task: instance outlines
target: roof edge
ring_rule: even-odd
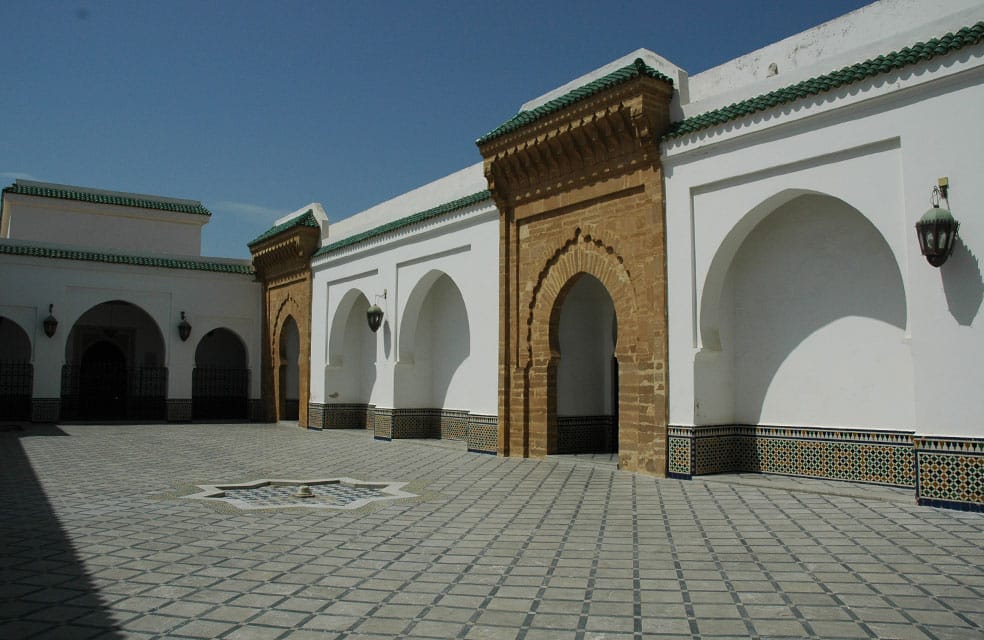
[[[491,192],[484,190],[396,220],[326,245],[314,253],[314,257],[320,257],[337,250],[363,242],[375,237],[427,220],[446,213],[450,213],[492,199]]]
[[[255,271],[249,261],[228,259],[211,260],[193,256],[174,257],[162,255],[144,255],[94,251],[79,248],[15,241],[5,239],[0,241],[0,255],[9,255],[49,259],[58,259],[174,269],[248,275],[254,275]]]
[[[198,215],[211,216],[211,212],[196,200],[173,198],[162,196],[105,190],[77,186],[18,179],[11,185],[3,189],[3,193],[77,201],[108,205],[132,207]]]
[[[661,140],[669,140],[727,123],[745,116],[764,111],[804,98],[817,95],[885,73],[903,68],[980,43],[984,40],[984,20],[953,32],[863,61],[756,96],[671,123],[669,131],[662,136]]]
[[[493,140],[569,107],[610,88],[639,77],[648,77],[666,82],[673,86],[673,80],[661,72],[651,67],[641,58],[636,58],[634,62],[566,93],[530,110],[522,110],[498,127],[478,138],[475,143],[481,145]]]

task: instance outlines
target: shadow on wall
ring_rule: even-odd
[[[978,314],[981,304],[984,299],[984,282],[980,269],[979,261],[957,234],[951,256],[941,268],[941,276],[949,310],[953,318],[962,326],[970,326]]]
[[[908,353],[900,339],[905,327],[906,305],[900,270],[886,242],[865,217],[838,199],[808,194],[779,207],[751,232],[737,253],[729,275],[733,308],[731,335],[734,350],[735,416],[741,423],[835,424],[849,426],[855,421],[892,422],[906,414],[896,405],[907,388]]]
[[[0,433],[0,538],[0,566],[4,566],[2,583],[5,591],[0,599],[0,638],[45,637],[79,638],[96,636],[111,640],[122,636],[81,560],[76,556],[72,542],[51,506],[21,442],[23,438],[43,436],[67,436],[64,432],[51,425],[3,426],[11,430]],[[71,611],[71,619],[80,623],[63,622],[50,614],[53,607]]]

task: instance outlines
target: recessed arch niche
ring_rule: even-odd
[[[852,427],[902,427],[912,423],[912,359],[905,339],[906,297],[897,260],[882,234],[861,212],[838,198],[818,193],[785,192],[749,213],[720,246],[702,291],[700,328],[703,348],[695,360],[695,415],[697,424],[744,424]]]
[[[454,409],[466,406],[467,382],[463,369],[470,353],[471,335],[467,310],[460,289],[450,276],[442,271],[434,270],[427,273],[415,286],[408,297],[401,319],[398,346],[399,358],[396,377],[397,407],[447,409]]]
[[[376,335],[368,327],[366,314],[370,306],[368,299],[361,290],[353,288],[347,291],[342,297],[333,316],[329,334],[328,363],[325,375],[325,399],[329,404],[369,404],[376,378]],[[366,425],[347,425],[360,428]]]

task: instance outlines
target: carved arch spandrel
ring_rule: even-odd
[[[528,303],[528,312],[526,322],[526,367],[532,365],[535,353],[538,357],[555,358],[559,355],[552,326],[557,320],[558,298],[569,289],[574,277],[580,273],[592,275],[604,285],[613,301],[617,317],[626,324],[638,317],[636,305],[637,298],[630,271],[625,266],[623,257],[610,245],[590,234],[585,234],[577,227],[572,238],[566,241],[545,263],[538,276]],[[533,330],[542,323],[548,323],[549,331],[537,333]],[[625,356],[625,347],[623,342],[621,358]]]

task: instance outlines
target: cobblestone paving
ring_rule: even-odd
[[[468,453],[459,447],[407,441],[375,442],[363,431],[309,431],[273,425],[73,425],[0,432],[0,638],[440,638],[906,638],[984,638],[984,515],[915,506],[897,494],[832,495],[820,484],[773,485],[763,476],[685,481],[661,480],[567,460],[527,461]],[[405,483],[423,498],[390,502],[355,511],[283,510],[243,511],[174,496],[195,493],[198,484],[242,483],[257,478],[330,478]]]

